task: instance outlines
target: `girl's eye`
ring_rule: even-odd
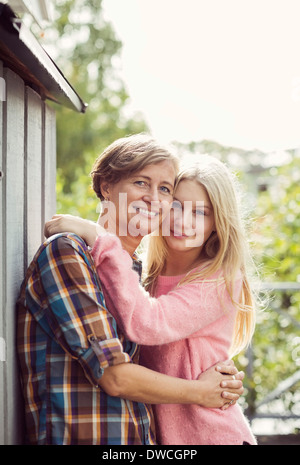
[[[198,215],[201,216],[199,215],[204,216],[205,214],[206,213],[202,210],[196,210],[194,213],[198,216]]]

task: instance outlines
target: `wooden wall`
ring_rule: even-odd
[[[6,83],[6,99],[0,102],[0,156],[0,324],[0,444],[20,444],[23,440],[23,415],[22,402],[19,389],[19,379],[15,343],[16,315],[15,303],[24,274],[37,249],[43,240],[43,225],[55,212],[56,144],[55,114],[33,90],[25,85],[21,78],[9,69],[5,68],[0,60],[0,84]]]

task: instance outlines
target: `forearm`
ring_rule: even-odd
[[[109,395],[138,402],[153,404],[196,404],[208,408],[227,408],[230,401],[237,401],[243,392],[243,384],[242,386],[243,373],[237,373],[237,369],[231,361],[223,362],[211,367],[200,375],[197,380],[189,380],[173,377],[157,372],[153,371],[141,366],[130,363],[119,364],[105,369],[103,374],[99,381],[101,388]]]
[[[148,369],[139,365],[128,363],[112,366],[105,370],[99,384],[110,395],[138,402],[153,404],[203,404],[205,397],[205,387],[203,382],[172,377]],[[220,403],[221,401],[221,394],[222,390],[220,388]]]

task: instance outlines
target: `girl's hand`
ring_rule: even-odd
[[[101,226],[94,222],[70,215],[54,215],[50,221],[46,222],[44,229],[44,233],[45,237],[49,237],[55,234],[65,232],[71,232],[76,234],[84,239],[87,244],[91,247],[93,247],[98,235],[105,233],[105,230]]]
[[[222,387],[227,389],[222,392],[222,397],[227,400],[221,410],[225,410],[232,405],[234,405],[238,399],[235,394],[239,397],[244,391],[242,382],[245,375],[243,371],[240,372],[239,373],[232,360],[228,360],[218,364],[215,367],[216,370],[224,375],[232,375],[232,379],[228,378],[220,383]]]
[[[205,400],[202,406],[207,407],[226,409],[237,402],[239,398],[243,393],[244,390],[242,381],[244,377],[244,373],[238,371],[232,361],[225,361],[211,367],[201,374],[201,375],[197,378],[205,383]],[[216,377],[217,372],[218,372],[218,376]]]

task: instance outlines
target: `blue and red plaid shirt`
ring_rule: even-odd
[[[92,258],[84,241],[74,234],[58,234],[50,238],[40,247],[25,276],[18,302],[18,314],[17,343],[25,405],[27,440],[30,444],[103,444],[107,445],[126,444],[155,444],[151,406],[107,395],[98,384],[106,367],[122,363],[138,363],[139,347],[135,344],[125,339],[106,307],[98,276]],[[140,262],[135,257],[133,264],[135,268],[139,268]]]

